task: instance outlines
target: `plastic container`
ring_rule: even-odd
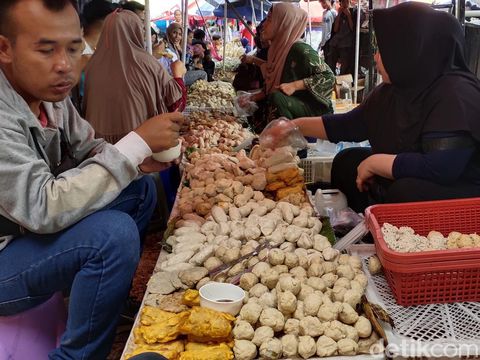
[[[181,154],[181,149],[182,143],[180,139],[178,143],[175,147],[174,147],[167,149],[167,150],[152,154],[152,158],[156,161],[165,163],[170,162],[178,158]]]
[[[235,285],[224,283],[213,282],[202,286],[199,291],[200,297],[200,306],[212,309],[220,312],[224,312],[236,316],[240,311],[243,305],[243,300],[245,296],[245,293],[243,289]]]
[[[384,272],[396,300],[401,305],[408,306],[413,305],[439,303],[447,303],[480,300],[480,248],[459,249],[430,251],[411,253],[402,253],[391,250],[387,245],[381,232],[382,224],[387,222],[397,226],[408,226],[414,229],[416,233],[426,236],[432,230],[440,231],[446,237],[452,230],[468,234],[480,231],[480,198],[379,205],[369,207],[366,211],[367,224],[374,238],[377,254],[384,268]]]
[[[346,197],[340,190],[336,189],[329,189],[321,190],[323,189],[318,189],[315,194],[315,205],[316,209],[321,215],[328,216],[328,212],[327,209],[340,210],[344,209],[348,206]]]

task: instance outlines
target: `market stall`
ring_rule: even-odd
[[[230,111],[233,101],[232,85],[224,83],[205,83],[191,89],[187,111],[189,121],[182,131],[186,151],[183,167],[183,178],[165,237],[164,247],[148,285],[143,304],[124,352],[123,358],[148,350],[162,352],[172,359],[253,359],[259,356],[269,359],[293,357],[314,358],[329,356],[354,356],[358,359],[383,359],[383,353],[370,355],[370,347],[382,341],[362,308],[362,297],[368,284],[361,257],[342,254],[333,248],[323,223],[306,197],[304,177],[294,148],[286,145],[273,149],[255,144],[250,152],[233,150],[254,135]],[[197,291],[218,284],[237,284],[232,290],[209,296]],[[211,102],[213,91],[219,98],[218,102]],[[239,290],[240,299],[230,299]],[[209,300],[214,306],[205,305]],[[237,309],[230,309],[234,302]]]

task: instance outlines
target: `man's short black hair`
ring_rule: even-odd
[[[81,16],[82,22],[82,26],[87,28],[91,25],[97,21],[105,19],[108,15],[116,9],[116,6],[112,3],[106,0],[92,0],[84,6]]]
[[[138,2],[134,1],[127,1],[121,5],[123,9],[128,10],[135,12],[140,12],[145,10],[145,6],[142,4]]]
[[[220,40],[221,38],[221,36],[217,34],[216,34],[212,36],[212,40],[217,41],[215,40]]]
[[[0,35],[11,36],[14,32],[12,26],[9,21],[9,12],[13,6],[22,0],[0,0]],[[44,6],[49,10],[55,12],[59,12],[63,10],[67,5],[71,4],[78,11],[77,0],[41,0]]]

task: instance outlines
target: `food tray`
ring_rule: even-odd
[[[422,304],[445,303],[480,300],[480,248],[429,251],[412,253],[402,253],[391,250],[387,245],[381,232],[381,227],[385,221],[396,226],[408,226],[414,229],[416,233],[426,236],[430,230],[440,231],[445,235],[452,231],[458,231],[464,233],[473,233],[480,230],[480,198],[468,199],[437,201],[397,204],[375,205],[366,210],[367,224],[374,237],[377,253],[384,268],[386,278],[398,303],[405,306]]]
[[[364,264],[364,271],[368,278],[368,283],[366,295],[370,303],[376,304],[383,308],[391,317],[395,325],[394,329],[383,323],[389,345],[386,349],[393,359],[414,358],[433,358],[437,359],[444,358],[454,359],[480,356],[480,303],[470,302],[447,304],[435,304],[405,307],[397,304],[384,274],[372,275],[368,272],[366,259],[375,253],[375,247],[371,245],[353,245],[350,249],[350,254],[362,257]]]

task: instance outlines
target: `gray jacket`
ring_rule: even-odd
[[[81,118],[69,99],[56,103],[43,103],[49,119],[48,127],[43,128],[24,100],[13,88],[0,69],[0,214],[32,232],[43,234],[54,233],[66,228],[110,203],[138,174],[136,166],[114,146],[94,137],[94,130],[86,121]],[[60,162],[60,133],[59,128],[63,130],[71,145],[76,158],[84,160],[78,166],[62,173],[55,177],[50,170],[51,165]],[[35,136],[43,152],[43,156],[37,152],[33,136]],[[0,243],[0,250],[7,244],[6,240]]]

